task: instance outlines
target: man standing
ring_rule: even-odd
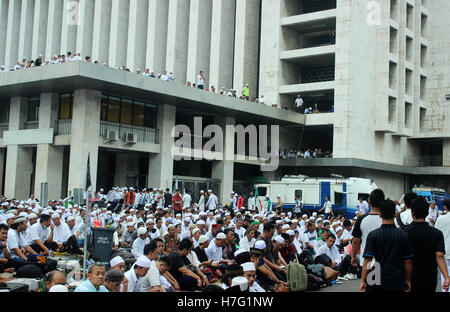
[[[428,215],[426,218],[426,219],[429,224],[429,225],[434,227],[437,220],[439,216],[439,210],[434,200],[431,200],[430,203],[429,208]]]
[[[183,210],[188,209],[190,208],[192,199],[191,195],[189,194],[189,190],[185,190],[185,194],[182,199],[183,201]]]
[[[334,216],[334,214],[332,210],[332,206],[331,201],[330,202],[328,195],[325,199],[325,201],[324,205],[318,212],[324,211],[325,215],[325,218],[327,221],[330,215],[330,214]]]
[[[361,253],[364,252],[365,247],[367,238],[370,232],[381,227],[382,221],[379,215],[381,206],[383,205],[385,197],[384,192],[380,189],[375,189],[369,196],[369,204],[371,209],[370,214],[360,216],[357,220],[352,233],[353,237],[352,244],[352,258],[351,262],[353,266],[357,266],[357,254],[360,250],[361,246]],[[360,265],[362,265],[364,261],[363,256],[360,259]]]
[[[403,212],[399,213],[395,219],[395,223],[396,227],[402,229],[407,226],[411,224],[413,221],[411,210],[411,204],[414,199],[418,197],[418,195],[417,194],[413,192],[409,192],[404,195],[404,199],[405,209]]]
[[[380,212],[382,223],[381,227],[372,231],[368,235],[363,254],[364,259],[361,283],[359,288],[360,292],[411,292],[412,258],[414,257],[408,239],[408,235],[404,232],[396,228],[394,224],[395,210],[395,203],[391,200],[387,200],[381,205]],[[367,280],[372,260],[375,259],[375,268],[370,273],[380,277],[379,279],[375,278],[375,282],[371,279]]]
[[[203,74],[203,70],[202,72],[201,70],[197,78],[197,88],[203,90],[204,88],[204,79],[205,79]]]
[[[206,210],[207,208],[210,212],[214,212],[218,204],[218,201],[216,195],[211,191],[213,190],[208,190],[208,197],[206,205]]]
[[[365,216],[368,212],[369,205],[368,205],[367,201],[365,201],[362,197],[359,199],[360,203],[358,206],[359,211],[361,215]]]
[[[204,192],[202,189],[200,192],[200,198],[198,203],[197,206],[200,212],[204,212],[205,210],[205,199]]]
[[[181,214],[182,213],[183,201],[182,197],[180,193],[180,189],[176,189],[176,191],[172,199],[172,206],[174,210],[175,214],[175,215],[179,213]]]
[[[242,93],[243,99],[244,99],[248,101],[249,101],[250,97],[249,83],[248,85],[247,83],[243,89],[242,88]]]
[[[300,95],[298,95],[295,101],[294,108],[294,109],[296,112],[300,112],[303,106],[304,101],[303,100]]]
[[[172,196],[170,192],[170,189],[168,188],[166,188],[166,192],[164,194],[164,208],[167,208],[172,205]]]
[[[437,281],[437,266],[444,277],[442,288],[448,291],[449,285],[449,279],[447,265],[445,259],[445,246],[443,233],[429,225],[425,220],[428,213],[428,202],[422,197],[418,197],[412,201],[412,205],[411,210],[414,222],[403,230],[407,233],[414,257],[413,260],[413,267],[411,285],[411,291],[415,293],[430,292],[435,292]]]
[[[443,233],[445,245],[446,254],[446,258],[447,268],[450,268],[450,212],[449,214],[450,208],[450,199],[446,199],[443,203],[444,208],[446,212],[446,214],[442,216],[439,217],[439,218],[436,222],[435,228],[439,230]],[[441,275],[442,285],[444,282],[444,277],[445,276]]]

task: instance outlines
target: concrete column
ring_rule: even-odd
[[[190,8],[188,52],[187,67],[187,81],[193,83],[197,83],[197,76],[201,70],[205,73],[205,86],[208,86],[209,78],[206,76],[209,71],[210,60],[211,38],[212,3],[212,0],[191,0]]]
[[[116,153],[116,162],[115,171],[114,184],[122,186],[135,186],[127,184],[127,175],[139,175],[139,154],[135,153]]]
[[[73,57],[77,53],[76,49],[77,35],[77,24],[79,20],[79,14],[78,7],[74,6],[71,0],[64,0],[63,7],[62,25],[61,34],[61,49],[64,53],[71,52]]]
[[[161,153],[157,154],[150,154],[149,160],[148,187],[167,188],[172,189],[173,171],[173,164],[174,160],[171,155],[173,142],[173,138],[170,133],[175,126],[175,121],[176,107],[168,104],[158,105],[157,118],[157,123],[159,134],[159,143],[161,147]]]
[[[35,0],[22,0],[21,17],[20,23],[19,46],[19,57],[21,60],[25,56],[29,61],[35,55],[31,55],[31,49],[33,32],[33,28],[34,10]]]
[[[9,3],[9,0],[0,0],[0,42],[5,43],[6,43],[8,24],[8,15],[9,11],[8,7]],[[0,64],[5,64],[5,46],[3,46],[0,50]]]
[[[266,104],[270,106],[276,104],[280,105],[279,95],[278,91],[280,84],[280,78],[282,74],[280,68],[280,55],[281,33],[280,25],[281,21],[281,0],[270,0],[268,1],[262,1],[261,36],[260,75],[260,79],[259,83],[260,91],[259,93],[264,95],[266,99]]]
[[[109,54],[110,33],[111,23],[111,11],[112,1],[110,0],[95,1],[94,18],[93,37],[92,60],[98,60],[100,64],[108,62]]]
[[[0,195],[3,195],[4,192],[2,191],[3,189],[3,184],[4,170],[4,166],[6,154],[6,149],[2,149],[4,148],[0,149]]]
[[[209,76],[210,82],[210,86],[215,86],[217,91],[218,90],[223,87],[229,89],[233,86],[234,48],[235,15],[236,17],[235,6],[235,1],[223,0],[217,0],[213,2],[212,11],[211,39],[210,72]]]
[[[157,74],[165,69],[167,44],[168,17],[169,1],[165,0],[149,0],[148,20],[147,43],[146,67],[153,71]]]
[[[450,139],[445,139],[443,142],[443,166],[450,167]]]
[[[229,199],[230,194],[233,190],[234,168],[234,155],[235,143],[234,145],[235,138],[234,131],[235,119],[231,117],[218,117],[215,122],[222,128],[224,136],[223,156],[223,160],[213,161],[212,168],[212,178],[221,179],[220,189],[220,193],[218,197],[220,203],[225,204]],[[233,126],[232,131],[227,131],[227,126]]]
[[[32,57],[35,58],[40,54],[47,56],[48,55],[46,47],[47,26],[49,9],[49,0],[35,0],[34,15],[33,26],[32,49]]]
[[[100,123],[101,92],[87,89],[75,90],[74,96],[73,109],[72,128],[69,167],[69,174],[68,191],[73,191],[74,188],[86,188],[86,175],[88,155],[90,154],[90,170],[91,174],[92,190],[96,190],[97,173],[98,151]]]
[[[121,0],[112,0],[111,21],[110,44],[109,66],[117,68],[126,65],[127,51],[129,16],[129,2]]]
[[[52,144],[37,144],[36,165],[34,192],[37,198],[42,198],[41,189],[41,183],[48,182],[48,198],[51,199],[59,198],[61,195],[63,163],[64,148],[51,145]],[[39,128],[43,129],[54,128],[55,121],[58,117],[59,99],[59,95],[55,93],[46,93],[41,95],[39,113]]]
[[[260,0],[237,0],[236,5],[236,28],[234,50],[235,48],[234,71],[234,76],[233,87],[240,92],[244,85],[248,83],[250,88],[250,97],[253,98],[259,96],[256,94],[258,83],[258,64],[259,42],[259,22]]]
[[[20,27],[21,1],[9,1],[7,24],[5,51],[5,65],[8,69],[12,67],[17,61],[18,57],[19,39]]]
[[[31,176],[33,168],[32,163],[32,149],[15,145],[7,146],[7,155],[5,181],[5,196],[12,198],[27,199],[29,195]],[[15,97],[11,99],[9,121],[9,130],[11,131],[23,129],[23,127],[27,117],[27,99],[23,97]]]
[[[45,57],[49,59],[52,55],[64,53],[65,55],[67,51],[61,51],[61,35],[60,35],[62,27],[63,6],[64,2],[60,0],[49,0],[49,17],[47,29],[46,45],[47,49]]]
[[[183,83],[186,81],[187,69],[188,42],[189,34],[189,14],[186,13],[190,11],[190,1],[182,0],[169,0],[169,13],[168,24],[166,68],[167,72],[173,72],[177,81]]]
[[[94,11],[95,2],[90,0],[79,0],[79,24],[77,32],[77,47],[76,45],[77,52],[81,52],[82,57],[91,56],[92,52],[93,38],[94,16]],[[96,60],[92,60],[93,62]]]
[[[141,69],[142,72],[145,71],[145,63],[147,40],[147,21],[149,4],[147,0],[131,0],[130,3],[129,17],[128,38],[127,61],[127,66],[130,70],[135,72],[137,69]]]

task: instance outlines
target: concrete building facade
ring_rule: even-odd
[[[449,190],[450,160],[449,79],[450,39],[448,35],[450,3],[445,0],[170,0],[63,0],[0,0],[0,63],[11,69],[20,58],[35,59],[40,53],[48,60],[54,55],[80,52],[105,66],[77,62],[47,66],[0,74],[0,192],[9,197],[26,198],[34,192],[39,199],[41,183],[48,182],[49,198],[65,196],[74,188],[85,188],[87,160],[89,156],[94,189],[123,185],[171,188],[175,180],[193,192],[212,187],[224,203],[232,190],[248,191],[257,178],[277,179],[286,174],[306,174],[312,176],[328,176],[332,173],[371,178],[393,198],[400,198],[404,191],[416,184],[429,184]],[[279,150],[300,150],[320,148],[332,152],[332,158],[314,159],[281,159],[279,168],[273,172],[260,171],[261,160],[210,160],[201,159],[173,161],[171,154],[174,139],[171,132],[175,125],[184,124],[193,129],[195,116],[203,116],[203,125],[280,125]],[[240,93],[243,86],[249,84],[252,98],[265,96],[267,106],[184,87],[187,81],[195,83],[200,69],[205,72],[207,87],[235,89]],[[173,71],[177,80],[172,84],[132,73],[147,68],[157,73]],[[292,113],[295,98],[300,93],[308,108],[317,104],[321,114]],[[234,137],[225,135],[226,149],[236,145]],[[131,73],[114,69],[122,66],[129,68]],[[193,148],[182,153],[199,153]]]

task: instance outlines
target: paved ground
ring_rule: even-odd
[[[360,279],[355,280],[343,281],[342,280],[342,284],[335,284],[329,287],[322,288],[316,291],[319,292],[357,292],[359,291]]]

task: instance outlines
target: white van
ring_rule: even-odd
[[[303,204],[303,209],[310,211],[316,211],[322,208],[325,201],[325,197],[329,197],[331,201],[333,210],[337,214],[344,215],[349,218],[354,217],[359,205],[359,198],[361,197],[366,201],[370,193],[377,187],[373,180],[353,177],[347,178],[312,178],[305,176],[298,176],[286,175],[279,181],[271,181],[270,184],[256,184],[258,195],[256,202],[258,209],[265,208],[267,203],[264,196],[269,195],[272,202],[272,208],[276,206],[277,202],[277,196],[280,195],[283,203],[283,211],[292,211],[295,203],[295,194],[299,197]]]

